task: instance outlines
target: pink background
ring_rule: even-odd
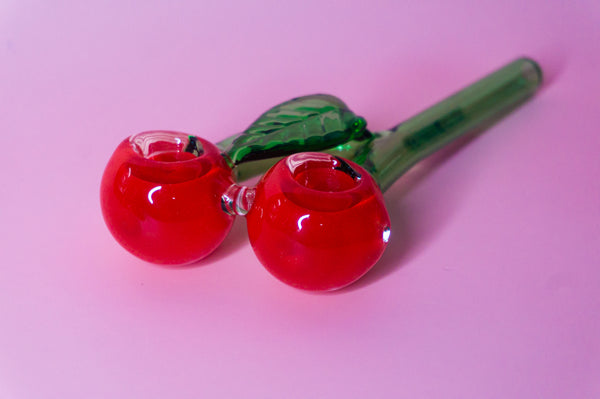
[[[262,1],[254,3],[205,1],[93,2],[5,0],[0,3],[0,129],[0,176],[0,398],[370,398],[600,398],[600,3],[596,1],[371,1]],[[336,294],[314,295],[291,289],[272,278],[255,259],[247,239],[244,220],[239,220],[223,247],[195,267],[174,271],[146,264],[121,249],[104,226],[99,209],[99,181],[105,164],[116,145],[129,134],[150,129],[171,129],[194,133],[215,141],[244,129],[260,113],[276,103],[300,95],[323,91],[341,97],[376,130],[386,128],[421,110],[521,54],[537,58],[546,72],[546,85],[534,100],[465,146],[454,146],[420,165],[385,193],[393,225],[391,243],[379,264],[360,282]]]

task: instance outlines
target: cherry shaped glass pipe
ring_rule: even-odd
[[[260,218],[283,219],[257,210],[266,208],[261,204],[282,180],[295,184],[294,190],[313,190],[320,201],[298,203],[298,207],[329,214],[350,214],[342,205],[362,206],[364,202],[382,203],[377,185],[384,191],[405,171],[416,162],[459,136],[490,124],[533,94],[541,82],[541,71],[535,62],[521,58],[431,108],[388,131],[373,134],[367,130],[364,119],[355,115],[337,98],[325,95],[306,96],[288,101],[266,112],[244,132],[218,143],[217,147],[198,137],[172,132],[148,132],[133,136],[118,147],[108,164],[102,181],[101,200],[104,218],[115,238],[132,253],[151,262],[167,264],[185,264],[201,259],[217,247],[229,230],[234,214],[248,214],[251,241],[260,259],[271,272],[291,285],[310,290],[331,290],[349,284],[367,271],[381,255],[389,237],[389,222],[385,208],[371,205],[372,214],[358,211],[347,219],[347,224],[365,222],[370,219],[380,221],[375,234],[363,236],[338,234],[339,239],[304,241],[295,238],[288,227],[290,247],[286,253],[304,254],[315,270],[294,276],[285,278],[287,262],[279,262],[282,249],[269,244],[267,229],[256,229],[250,219],[263,223]],[[360,266],[348,267],[340,265],[326,273],[317,271],[324,262],[314,262],[309,259],[327,259],[310,253],[313,243],[317,247],[325,244],[339,248],[360,248],[352,258],[365,259]],[[312,155],[291,158],[293,162],[306,161],[311,166],[290,168],[289,160],[283,161],[262,179],[256,190],[234,184],[231,173],[239,180],[262,172],[273,163],[271,159],[307,150],[329,151],[334,157],[322,158]],[[301,230],[310,225],[309,217],[294,219],[292,225]],[[368,245],[357,244],[358,239],[372,244],[372,253],[367,253]],[[328,282],[319,282],[320,276],[329,273]],[[318,225],[333,226],[322,218]],[[371,186],[375,192],[367,195],[366,186]],[[279,251],[279,255],[264,255],[269,251]],[[324,204],[326,198],[332,201],[333,206]],[[299,194],[285,197],[298,199]]]
[[[373,140],[349,143],[331,152],[352,157],[357,163],[345,160],[338,155],[314,153],[292,155],[277,163],[261,180],[256,188],[254,202],[247,216],[250,242],[261,263],[276,277],[288,284],[305,290],[324,291],[339,289],[357,280],[369,270],[382,255],[390,236],[390,221],[384,205],[381,190],[385,190],[414,164],[451,141],[469,132],[487,126],[531,96],[540,85],[542,77],[540,67],[532,60],[522,59],[514,62],[431,108],[388,131],[375,134]]]

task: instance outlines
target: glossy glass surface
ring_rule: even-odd
[[[334,96],[323,94],[315,94],[295,98],[275,106],[265,112],[241,133],[230,137],[216,144],[235,165],[234,172],[237,181],[242,181],[265,172],[282,157],[300,152],[311,151],[323,151],[351,141],[364,142],[373,136],[366,128],[366,119],[354,114],[343,101]]]
[[[247,215],[250,241],[260,261],[277,278],[295,287],[318,291],[338,289],[358,279],[376,263],[386,246],[390,233],[390,221],[384,206],[380,189],[384,191],[415,163],[459,137],[487,127],[529,98],[541,84],[542,74],[538,65],[530,59],[523,58],[512,62],[426,110],[389,130],[376,133],[368,132],[365,119],[356,115],[340,100],[332,96],[319,94],[295,98],[272,108],[259,117],[248,129],[215,145],[196,137],[174,132],[147,132],[133,136],[118,147],[106,168],[102,183],[101,196],[104,217],[113,235],[129,251],[141,258],[155,263],[184,264],[198,260],[211,253],[222,241],[231,227],[234,215]],[[233,183],[231,165],[237,179],[242,180],[267,170],[278,158],[289,154],[268,171],[255,189]],[[300,152],[317,150],[330,153]]]
[[[178,265],[194,262],[210,254],[223,240],[232,226],[233,217],[221,210],[221,195],[233,182],[230,169],[216,146],[203,139],[175,132],[154,131],[137,134],[123,141],[114,152],[104,172],[101,187],[101,202],[104,219],[114,237],[128,251],[145,260],[156,263]]]
[[[249,238],[255,252],[262,264],[277,278],[288,284],[301,289],[322,291],[338,289],[355,281],[367,272],[381,256],[387,244],[390,231],[390,220],[384,205],[382,195],[373,178],[361,167],[351,162],[324,153],[300,153],[288,157],[278,163],[266,173],[257,186],[253,206],[247,215]]]
[[[229,138],[217,144],[229,157],[235,165],[251,161],[284,156],[304,151],[318,151],[334,147],[350,140],[363,140],[371,135],[366,129],[366,121],[361,117],[354,114],[343,101],[334,96],[323,94],[315,94],[295,98],[275,106],[264,113],[244,131],[240,134]]]

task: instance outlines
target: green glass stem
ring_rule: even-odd
[[[382,190],[386,190],[413,165],[457,138],[469,133],[479,131],[489,126],[518,106],[524,101],[533,95],[542,82],[542,71],[538,64],[530,59],[522,58],[512,62],[462,90],[402,123],[389,130],[373,134],[374,138],[365,142],[352,141],[327,152],[350,159],[360,164],[372,174]]]
[[[389,130],[373,133],[366,129],[366,121],[361,117],[356,115],[340,100],[334,96],[320,94],[301,97],[287,101],[268,110],[243,132],[216,143],[231,163],[236,181],[242,181],[265,172],[282,157],[294,153],[308,151],[323,151],[349,159],[361,165],[371,173],[383,191],[387,189],[414,164],[454,140],[466,134],[481,131],[511,111],[532,95],[542,82],[542,71],[536,62],[526,57],[512,62],[426,110]]]

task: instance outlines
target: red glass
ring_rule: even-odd
[[[247,216],[247,222],[250,241],[259,260],[275,277],[290,285],[304,290],[322,291],[338,289],[355,281],[365,274],[380,258],[387,244],[390,230],[390,223],[381,192],[374,180],[363,168],[352,162],[325,153],[299,153],[281,160],[264,175],[256,189],[254,202]]]
[[[231,228],[234,217],[221,210],[221,195],[233,182],[231,170],[217,147],[208,141],[181,133],[153,131],[135,135],[120,144],[109,161],[103,176],[101,186],[101,202],[104,219],[112,234],[123,247],[140,258],[155,263],[175,265],[189,264],[210,254],[223,240]]]

